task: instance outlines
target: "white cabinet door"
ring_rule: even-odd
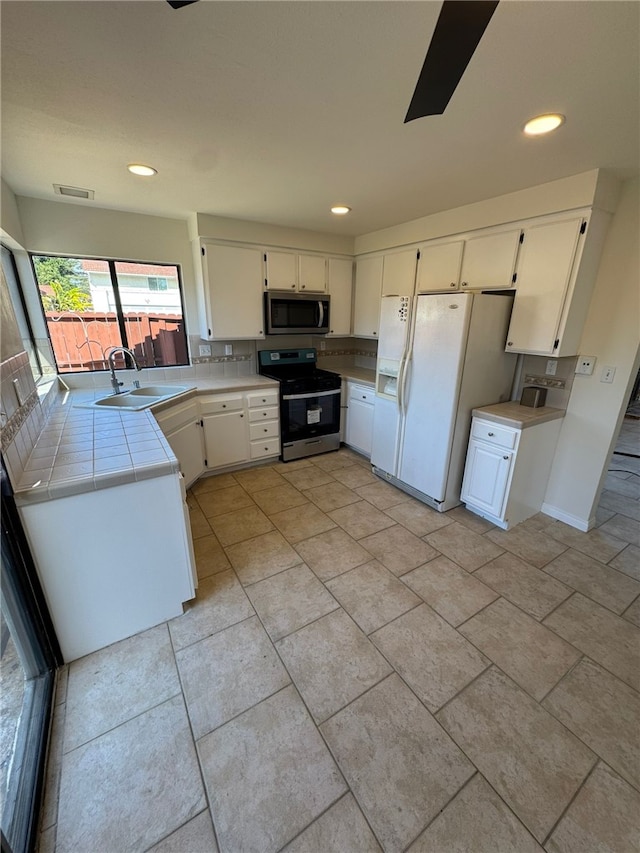
[[[250,455],[247,426],[247,419],[241,410],[227,413],[206,415],[203,418],[206,461],[207,468],[212,469],[248,461]]]
[[[262,293],[263,289],[262,266],[262,251],[258,248],[247,248],[208,244],[202,246],[203,277],[205,292],[205,308],[207,319],[206,339],[215,340],[248,339],[264,338]]]
[[[326,269],[327,263],[326,258],[321,256],[300,254],[298,257],[298,290],[303,291],[319,292],[323,293],[326,292]]]
[[[513,457],[512,452],[490,446],[481,442],[470,440],[461,495],[461,500],[498,518],[502,517],[506,497],[509,474]]]
[[[330,336],[349,336],[351,332],[352,300],[353,262],[348,259],[334,258],[328,258],[328,289],[330,296]]]
[[[513,287],[513,279],[520,240],[521,230],[517,229],[480,235],[470,238],[465,241],[462,263],[460,287],[466,289],[505,289]]]
[[[378,256],[358,259],[356,263],[355,284],[355,294],[353,328],[353,335],[357,337],[377,338],[378,334],[382,282],[383,256]]]
[[[267,251],[265,254],[265,268],[266,288],[272,290],[296,290],[298,282],[297,254],[293,252]]]
[[[395,252],[384,255],[383,262],[382,287],[382,296],[414,296],[417,258],[417,249],[411,249],[400,252]]]
[[[507,351],[549,355],[556,355],[559,348],[558,331],[566,298],[583,221],[583,217],[574,217],[565,220],[536,225],[525,230],[522,252],[518,266],[517,289],[507,340]]]
[[[198,419],[192,421],[167,434],[166,438],[178,460],[187,488],[202,475],[204,468],[204,458],[202,428]]]
[[[416,292],[421,293],[444,291],[458,289],[464,244],[462,240],[432,245],[426,244],[420,248],[420,258],[418,264]]]
[[[371,402],[361,401],[351,393],[350,398],[347,418],[346,443],[370,457],[372,448],[373,430],[374,406]]]

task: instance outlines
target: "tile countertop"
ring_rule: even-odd
[[[515,428],[522,429],[564,417],[566,410],[549,407],[541,407],[535,408],[524,406],[516,401],[512,401],[476,408],[471,411],[473,416]]]
[[[189,391],[142,411],[79,408],[78,405],[109,395],[109,387],[93,390],[71,390],[61,393],[25,466],[24,472],[14,491],[17,505],[39,502],[92,491],[178,472],[178,462],[155,419],[153,412],[163,410],[199,395],[229,391],[244,391],[278,385],[274,380],[256,375],[246,377],[223,379],[199,379],[163,383],[189,386]]]
[[[375,383],[376,371],[371,369],[356,367],[342,367],[338,368],[332,367],[328,369],[332,372],[339,374],[344,379],[354,381],[375,387]]]

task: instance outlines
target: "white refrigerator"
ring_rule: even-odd
[[[513,299],[509,293],[465,293],[419,295],[415,298],[392,296],[382,298],[376,378],[376,397],[371,461],[374,473],[406,491],[439,511],[446,511],[460,503],[460,492],[473,407],[510,400],[517,355],[504,352]]]

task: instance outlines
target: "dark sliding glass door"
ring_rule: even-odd
[[[34,849],[37,839],[38,814],[42,795],[48,736],[52,711],[56,667],[63,662],[5,469],[2,462],[1,479],[0,678],[0,786],[2,853],[25,853]]]

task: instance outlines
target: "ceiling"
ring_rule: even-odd
[[[54,182],[95,190],[95,199],[80,204],[181,218],[197,212],[354,236],[436,212],[600,167],[626,178],[637,173],[639,164],[639,57],[640,3],[603,0],[502,0],[444,115],[402,123],[439,13],[441,2],[373,2],[205,0],[174,11],[164,0],[47,2],[5,0],[0,4],[2,51],[2,176],[16,194],[55,200]],[[567,115],[566,125],[547,138],[525,139],[520,129],[527,118],[549,110]],[[136,178],[125,170],[129,162],[149,163],[159,171],[154,178]],[[351,215],[339,219],[328,212],[336,202],[353,207]]]

